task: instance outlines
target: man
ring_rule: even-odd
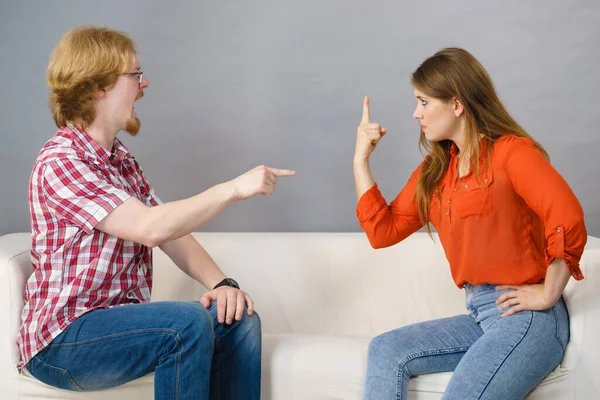
[[[50,385],[69,390],[99,390],[119,385],[155,371],[155,399],[260,399],[261,322],[254,311],[252,299],[232,279],[227,278],[203,248],[190,234],[234,202],[260,194],[273,195],[278,176],[294,175],[293,171],[260,166],[230,181],[215,186],[191,198],[164,204],[158,199],[137,162],[116,136],[122,129],[135,136],[141,126],[133,105],[149,84],[141,69],[133,42],[125,34],[105,28],[82,27],[66,32],[51,55],[46,78],[51,89],[50,104],[58,131],[43,147],[34,165],[29,188],[33,273],[27,283],[18,345],[21,353],[20,368],[27,368],[33,376]],[[152,284],[152,249],[158,245],[182,270],[211,290],[197,302],[149,302]]]

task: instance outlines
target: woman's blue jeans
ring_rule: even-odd
[[[441,372],[455,371],[443,397],[446,400],[497,399],[507,400],[522,399],[556,367],[561,363],[569,337],[569,320],[567,308],[562,297],[552,308],[544,311],[522,311],[502,319],[495,301],[504,291],[495,290],[496,285],[487,284],[475,286],[467,284],[465,288],[469,314],[411,325],[388,332],[374,338],[369,345],[367,374],[364,398],[368,400],[407,400],[409,378],[417,375]]]

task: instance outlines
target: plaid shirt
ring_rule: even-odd
[[[74,128],[63,127],[42,148],[34,165],[29,185],[29,202],[32,243],[31,256],[34,272],[27,281],[24,297],[25,304],[18,341],[21,357],[19,368],[23,367],[39,352],[81,315],[91,310],[127,304],[149,302],[152,284],[152,253],[149,247],[112,236],[93,228],[109,213],[133,195],[150,207],[161,204],[136,161],[123,144],[115,138],[112,154],[87,135]]]

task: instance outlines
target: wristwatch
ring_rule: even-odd
[[[214,286],[213,290],[219,287],[225,286],[229,286],[238,289],[240,289],[239,285],[234,279],[228,278],[226,278],[224,279],[216,285]]]

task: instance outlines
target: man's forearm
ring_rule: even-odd
[[[163,244],[160,247],[173,261],[181,270],[210,290],[218,283],[226,277],[212,258],[200,244],[195,239],[190,233],[178,239]]]
[[[215,186],[195,196],[182,200],[171,202],[150,208],[144,221],[143,231],[150,236],[152,244],[159,245],[174,240],[194,231],[205,224],[230,205],[236,201],[234,188],[227,182]]]

